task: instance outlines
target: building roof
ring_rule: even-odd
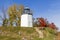
[[[32,15],[32,13],[29,7],[25,7],[23,13],[21,14],[27,14]]]

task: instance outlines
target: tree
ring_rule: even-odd
[[[4,26],[4,27],[8,25],[8,19],[6,17],[6,9],[5,11],[4,7],[3,5],[1,10],[3,14],[3,19],[0,15],[0,19],[1,18],[3,22],[2,26]]]
[[[13,26],[13,22],[17,21],[16,20],[16,13],[17,13],[16,9],[16,5],[14,3],[14,5],[9,7],[8,10],[9,17],[10,25],[11,26]]]
[[[13,22],[17,23],[16,24],[16,26],[20,26],[21,16],[22,13],[24,9],[24,6],[20,5],[22,6],[16,6],[16,4],[13,5],[8,8],[9,18],[11,27],[12,25],[13,27]]]
[[[23,13],[24,7],[25,6],[21,5],[18,7],[18,11],[17,14],[16,14],[18,19],[17,24],[17,26],[20,26],[21,20],[21,14]]]
[[[50,23],[49,26],[49,28],[56,29],[57,29],[56,25],[54,23]]]
[[[47,23],[45,19],[41,17],[42,18],[37,18],[37,22],[40,28],[41,27],[46,27],[47,25]]]

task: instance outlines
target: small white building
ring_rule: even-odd
[[[29,8],[25,8],[24,11],[21,16],[21,27],[33,27],[33,18],[31,10]]]

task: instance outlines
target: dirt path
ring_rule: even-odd
[[[36,27],[34,28],[39,35],[39,38],[43,38],[43,31],[40,30]]]

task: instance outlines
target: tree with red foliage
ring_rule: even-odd
[[[56,25],[54,23],[50,23],[52,24],[49,24],[49,28],[56,29],[57,29]]]
[[[42,18],[37,18],[37,22],[36,23],[37,27],[42,27],[40,28],[48,27],[54,29],[58,29],[54,23],[48,23],[50,22],[46,20],[48,19],[45,19],[41,17]]]
[[[41,17],[42,18],[38,18],[38,21],[41,27],[46,27],[46,20],[45,19]]]

